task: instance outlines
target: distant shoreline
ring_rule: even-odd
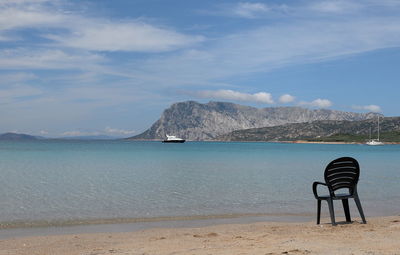
[[[356,144],[363,145],[367,143],[357,142],[333,142],[315,141],[297,140],[295,141],[278,141],[281,143],[287,143],[304,144]],[[400,144],[399,142],[384,142],[384,144],[390,145],[395,144]]]
[[[281,141],[273,140],[268,141],[258,140],[203,140],[185,140],[188,142],[223,142],[230,143],[228,142],[236,143],[240,142],[241,143],[274,143],[297,144],[330,144],[335,145],[353,144],[357,144],[362,145],[367,143],[363,142],[352,142],[330,141],[318,141],[296,140],[283,140]],[[37,139],[21,140],[17,139],[13,140],[5,139],[0,139],[0,142],[4,141],[7,142],[32,142],[55,141],[86,141],[90,142],[101,141],[101,142],[108,141],[117,141],[140,142],[158,142],[162,143],[163,139],[131,139],[127,138],[105,139],[76,139],[54,138],[47,138],[45,139]],[[399,145],[400,142],[382,142],[386,145]]]
[[[251,141],[253,140],[245,141],[238,141],[234,140],[230,141],[224,140],[185,140],[188,142],[228,142],[226,143],[233,142],[238,142],[249,143],[253,142],[262,143],[276,143],[297,144],[347,144],[356,144],[363,145],[367,143],[363,142],[339,142],[341,141],[336,142],[312,141],[302,140],[286,141],[288,140],[282,141],[274,141],[276,140],[270,141]],[[162,139],[121,139],[124,141],[133,141],[144,142],[148,141],[155,142],[162,142]],[[400,142],[384,142],[385,145],[396,145],[400,144]]]

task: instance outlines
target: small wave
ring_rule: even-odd
[[[255,213],[253,214],[229,214],[207,215],[179,216],[154,217],[132,218],[116,218],[94,219],[83,219],[61,220],[52,220],[18,221],[0,222],[0,229],[25,228],[50,227],[79,226],[77,225],[95,225],[112,224],[135,223],[157,222],[172,221],[186,221],[201,220],[224,219],[242,218],[255,217],[286,217],[306,217],[311,215],[309,214],[296,214],[292,213],[276,214]]]

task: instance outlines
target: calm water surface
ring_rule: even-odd
[[[360,198],[367,216],[384,215],[398,215],[400,211],[400,145],[379,146],[302,144],[190,142],[182,144],[165,144],[157,142],[103,141],[63,141],[7,142],[1,141],[0,146],[0,222],[27,221],[78,220],[175,216],[274,213],[314,214],[316,205],[311,189],[312,182],[316,180],[322,181],[324,168],[329,161],[342,156],[352,156],[359,160],[361,168],[359,187]],[[351,200],[350,207],[355,207]],[[339,202],[336,208],[341,209]]]

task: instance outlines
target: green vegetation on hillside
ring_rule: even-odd
[[[369,136],[367,135],[342,134],[336,134],[334,135],[325,137],[313,138],[311,139],[307,138],[303,140],[309,141],[322,142],[344,142],[349,143],[353,142],[358,143],[363,143],[369,140]],[[393,131],[391,132],[387,132],[380,134],[380,141],[385,142],[395,142],[400,143],[400,131]],[[372,137],[375,138],[377,137]]]
[[[293,123],[277,126],[239,130],[218,137],[219,140],[228,141],[296,141],[300,140],[314,142],[331,142],[364,143],[369,140],[369,134],[372,133],[372,139],[377,139],[377,123],[375,119],[368,119],[357,121],[344,121],[322,120],[310,122],[297,123]],[[380,126],[380,140],[387,143],[393,142],[400,143],[400,117],[386,117],[381,119]]]

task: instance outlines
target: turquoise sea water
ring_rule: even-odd
[[[316,180],[323,181],[323,171],[328,162],[340,156],[352,156],[359,160],[361,171],[359,186],[360,198],[367,216],[386,215],[396,215],[400,213],[400,145],[377,146],[351,145],[256,143],[190,142],[182,144],[165,144],[158,142],[105,141],[57,141],[7,142],[1,141],[0,149],[0,222],[63,221],[127,218],[148,218],[157,217],[242,214],[261,214],[286,213],[304,215],[313,215],[317,206],[311,190],[311,183]],[[354,210],[354,204],[351,200],[350,205]],[[339,202],[336,207],[341,210]]]

